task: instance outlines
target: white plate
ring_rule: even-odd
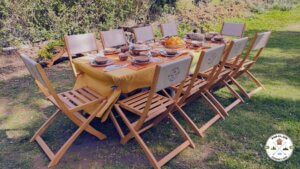
[[[112,59],[108,59],[107,63],[103,64],[97,64],[96,65],[95,60],[91,60],[90,63],[91,66],[96,67],[105,67],[113,64],[113,60]]]

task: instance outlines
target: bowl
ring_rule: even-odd
[[[199,33],[190,33],[186,35],[188,36],[187,37],[192,40],[203,41],[204,39],[204,35],[203,35]]]
[[[160,56],[160,51],[158,50],[152,50],[151,53],[152,58],[153,57],[157,57]]]
[[[120,48],[122,53],[124,53],[128,51],[129,51],[129,47],[127,46],[123,46]]]
[[[121,53],[117,56],[119,56],[119,60],[122,61],[126,61],[128,59],[128,55],[125,53]]]
[[[110,54],[118,52],[117,51],[117,49],[115,48],[105,48],[104,51],[105,54]]]
[[[177,50],[170,49],[166,49],[166,54],[169,55],[176,55],[178,53]]]
[[[194,47],[202,47],[203,43],[198,41],[190,41],[191,46]]]
[[[139,52],[141,51],[132,49],[131,52],[133,55],[137,56],[141,53]]]
[[[224,38],[220,35],[216,35],[215,37],[214,35],[214,40],[217,41],[222,41]]]
[[[150,61],[149,57],[145,56],[139,56],[134,58],[135,62],[140,63],[146,63]]]
[[[208,33],[206,34],[205,35],[205,39],[209,41],[214,37],[214,35],[209,33]]]
[[[94,61],[96,64],[106,64],[108,62],[108,58],[106,57],[96,57]]]

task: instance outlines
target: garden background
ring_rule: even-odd
[[[136,26],[142,24],[149,24],[154,25],[156,36],[160,36],[157,26],[161,23],[174,19],[178,20],[180,36],[194,29],[206,31],[219,31],[221,22],[226,21],[242,22],[246,23],[246,36],[252,37],[254,32],[269,30],[273,31],[269,44],[252,70],[267,88],[231,111],[229,117],[224,121],[220,121],[210,128],[204,138],[197,137],[181,119],[182,122],[196,144],[196,149],[187,149],[168,164],[165,168],[269,168],[299,168],[300,164],[300,79],[299,75],[300,71],[300,6],[297,1],[227,0],[198,1],[182,0],[157,0],[153,1],[145,0],[78,0],[74,1],[68,0],[61,1],[55,0],[29,0],[25,1],[3,0],[0,4],[0,46],[2,50],[0,56],[0,168],[47,168],[48,159],[35,143],[29,143],[29,139],[39,127],[55,110],[54,106],[47,102],[34,84],[22,62],[14,51],[6,51],[7,47],[16,47],[19,52],[29,53],[31,57],[38,58],[41,50],[50,42],[56,42],[65,34],[72,34],[88,32],[97,32],[111,28]],[[148,162],[142,151],[134,140],[124,146],[119,143],[119,138],[110,120],[100,125],[100,120],[96,120],[91,124],[108,135],[108,139],[100,141],[86,133],[81,135],[56,168],[147,168]],[[288,161],[281,163],[270,160],[265,153],[264,145],[269,136],[275,133],[284,133],[291,137],[295,145],[294,153]],[[153,129],[144,135],[150,142],[151,148],[157,153],[164,153],[177,142],[175,132],[169,132],[168,124],[161,124],[157,129]],[[45,69],[57,90],[62,91],[73,88],[74,80],[71,69],[67,61]],[[66,118],[61,116],[44,136],[53,149],[57,149],[72,132],[77,128]],[[199,125],[211,116],[211,110],[207,109],[201,99],[184,108]],[[225,90],[221,90],[217,92],[219,99],[228,99],[229,95]],[[158,133],[168,133],[163,135]],[[153,140],[154,135],[157,139]]]

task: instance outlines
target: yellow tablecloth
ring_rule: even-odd
[[[97,67],[93,67],[89,65],[90,57],[82,57],[73,60],[76,70],[81,73],[76,80],[75,87],[73,88],[78,88],[86,86],[94,90],[100,94],[108,98],[108,103],[102,111],[98,113],[97,117],[101,117],[103,122],[106,120],[113,105],[117,100],[121,93],[128,93],[136,89],[147,87],[151,85],[154,74],[155,69],[155,65],[138,70],[134,70],[129,68],[122,68],[108,72],[104,72],[102,68]],[[194,56],[191,68],[191,70],[194,70],[196,64],[199,58],[199,52],[192,52]],[[85,111],[90,112],[95,108],[91,107],[91,108]]]

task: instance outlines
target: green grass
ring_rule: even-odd
[[[257,31],[269,30],[273,31],[270,41],[252,71],[265,86],[266,90],[261,91],[243,104],[239,105],[230,112],[230,116],[223,121],[219,121],[208,130],[204,138],[197,137],[179,116],[180,121],[185,127],[196,144],[196,149],[187,149],[167,164],[165,168],[224,168],[228,169],[253,168],[286,168],[297,169],[300,165],[300,76],[300,40],[300,6],[289,12],[272,11],[247,18],[235,18],[231,20],[247,23],[247,35],[251,35]],[[21,76],[4,81],[0,81],[0,168],[46,168],[49,161],[36,143],[28,143],[33,134],[45,120],[45,116],[49,116],[56,110],[53,106],[44,100],[44,96],[40,93],[29,76]],[[98,140],[86,133],[82,134],[56,168],[149,168],[149,164],[142,151],[134,140],[125,145],[120,145],[118,136],[110,120],[100,125],[100,120],[95,120],[92,124],[108,135],[108,139],[103,141]],[[284,133],[291,137],[296,147],[293,155],[288,161],[280,163],[271,161],[265,153],[264,145],[269,136],[275,133]],[[163,154],[180,141],[170,123],[166,121],[142,136],[149,141],[150,146],[156,153]],[[57,149],[76,128],[67,118],[60,116],[44,137],[53,149]],[[54,83],[55,87],[59,87],[60,91],[72,88],[74,81],[71,70],[67,64],[62,64],[46,70]],[[212,111],[199,99],[185,108],[188,114],[200,125],[212,115]],[[215,94],[227,101],[228,94],[226,90],[222,89]],[[240,81],[247,86],[253,87],[242,77]]]

